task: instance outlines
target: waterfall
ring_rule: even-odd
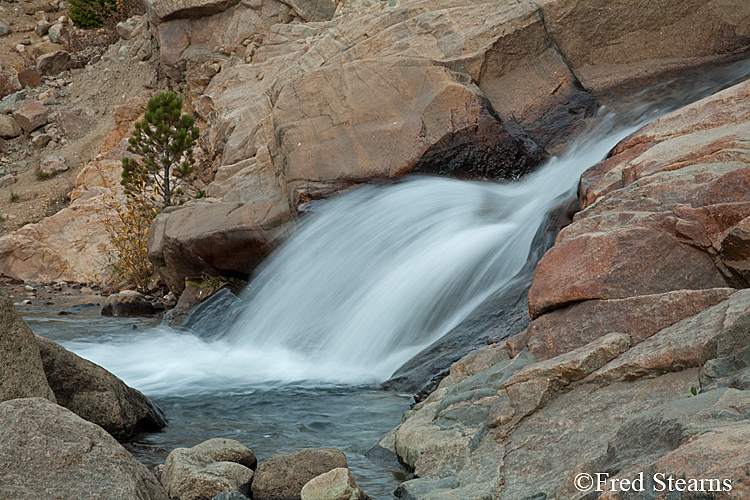
[[[564,198],[573,197],[580,173],[600,160],[631,128],[601,137],[592,137],[575,144],[562,158],[553,158],[542,168],[520,180],[506,183],[470,182],[444,178],[413,177],[384,186],[364,186],[325,203],[301,223],[298,231],[271,257],[252,281],[247,308],[224,339],[237,345],[250,345],[261,350],[287,350],[305,358],[312,368],[311,379],[362,376],[382,380],[427,345],[453,328],[485,299],[508,283],[525,264],[536,232],[550,210]],[[315,366],[334,364],[334,372],[316,373]]]
[[[244,297],[245,309],[234,325],[225,331],[179,332],[166,328],[64,342],[65,346],[113,371],[129,384],[149,394],[184,394],[214,390],[241,391],[276,384],[356,384],[382,381],[416,353],[452,329],[486,298],[504,287],[525,264],[535,234],[551,208],[574,195],[580,174],[601,160],[625,136],[664,112],[718,90],[718,84],[700,84],[671,105],[631,107],[626,115],[607,113],[568,147],[567,151],[518,181],[502,183],[460,181],[452,179],[414,176],[385,185],[366,185],[319,204],[311,214],[303,218],[297,231],[268,259],[253,278]],[[747,64],[742,63],[740,75],[736,68],[729,73],[736,80],[748,76]],[[725,74],[718,74],[716,80],[730,81]]]

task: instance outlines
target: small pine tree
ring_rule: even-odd
[[[113,191],[105,201],[105,207],[98,215],[109,235],[109,244],[105,250],[107,255],[106,266],[120,286],[144,289],[148,285],[153,269],[148,259],[147,234],[152,221],[163,208],[184,201],[186,195],[179,186],[184,182],[190,183],[195,180],[193,164],[193,144],[199,137],[199,132],[192,117],[181,115],[182,100],[173,93],[162,93],[149,101],[144,120],[135,124],[128,151],[137,155],[138,159],[124,158],[121,184],[125,187],[126,199],[122,202]],[[198,198],[204,193],[198,190]]]
[[[121,182],[129,196],[139,198],[142,203],[146,203],[158,209],[184,202],[184,193],[180,186],[185,182],[189,184],[194,180],[193,155],[193,144],[199,137],[199,130],[194,125],[194,118],[182,114],[182,100],[172,92],[160,94],[149,101],[144,120],[135,124],[133,135],[129,140],[128,151],[140,156],[139,160],[127,158],[123,159],[123,173]]]

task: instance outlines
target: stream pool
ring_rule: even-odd
[[[252,449],[260,461],[277,453],[291,452],[306,448],[334,447],[344,451],[359,486],[374,499],[393,498],[392,492],[408,475],[398,463],[365,457],[365,453],[388,431],[399,424],[401,414],[409,407],[410,399],[379,389],[376,384],[311,386],[288,384],[275,384],[237,390],[216,388],[212,391],[181,395],[153,394],[144,391],[167,415],[170,424],[160,432],[141,434],[125,445],[139,461],[150,467],[163,463],[170,451],[177,447],[189,447],[211,438],[220,437],[235,439]],[[85,306],[87,302],[102,301],[101,297],[75,293],[68,298],[53,297],[54,305],[17,305],[19,310],[33,331],[75,351],[75,343],[85,339],[91,342],[103,342],[126,335],[132,336],[151,335],[158,324],[159,319],[101,317],[99,306]],[[24,298],[22,291],[7,287],[16,302]],[[62,310],[73,313],[60,316]]]

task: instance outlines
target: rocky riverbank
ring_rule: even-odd
[[[233,498],[230,494],[259,499],[303,498],[309,500],[331,498],[367,500],[367,496],[356,485],[343,452],[333,449],[318,450],[310,449],[270,457],[259,465],[253,451],[236,441],[228,439],[211,439],[191,448],[177,448],[170,453],[162,467],[150,472],[119,443],[130,441],[136,433],[154,432],[168,424],[162,411],[138,391],[127,386],[111,373],[52,342],[31,332],[15,310],[11,297],[0,287],[0,348],[3,352],[0,391],[0,460],[4,473],[0,482],[2,498],[15,499],[43,496],[47,498],[167,499],[176,498],[188,500]]]
[[[503,343],[481,348],[454,365],[437,390],[405,416],[404,423],[382,442],[420,477],[403,485],[401,498],[503,498],[634,498],[619,489],[599,493],[576,490],[576,478],[605,473],[617,480],[635,480],[643,470],[652,477],[642,498],[693,498],[691,491],[660,490],[653,477],[729,479],[732,490],[708,490],[703,498],[745,498],[750,487],[746,473],[750,458],[747,417],[750,403],[744,360],[750,351],[749,295],[743,272],[747,263],[745,224],[750,205],[744,177],[748,172],[747,134],[750,130],[746,108],[750,84],[743,83],[679,110],[638,130],[620,143],[609,158],[583,174],[579,192],[582,209],[537,266],[528,304],[533,320],[525,331]]]

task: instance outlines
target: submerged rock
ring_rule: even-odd
[[[82,419],[69,410],[40,398],[14,399],[0,404],[0,471],[0,491],[4,500],[25,500],[31,498],[43,498],[52,500],[83,499],[120,500],[168,500],[168,496],[151,472],[101,428]]]

